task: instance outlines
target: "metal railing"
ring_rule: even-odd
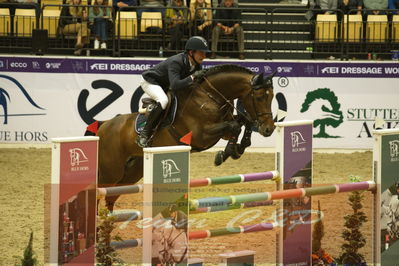
[[[39,22],[38,18],[40,13],[40,5],[33,3],[0,3],[0,7],[3,11],[8,10],[9,15],[2,13],[0,15],[0,48],[5,51],[13,52],[16,48],[20,48],[26,52],[31,50],[32,44],[32,30],[39,28]]]

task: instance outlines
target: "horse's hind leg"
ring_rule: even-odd
[[[134,184],[138,182],[143,176],[143,157],[129,157],[125,164],[124,173],[123,178],[119,181],[118,181],[117,185],[123,185]],[[116,201],[119,197],[119,195],[115,195],[117,196],[110,196],[105,198],[107,207],[112,212]]]

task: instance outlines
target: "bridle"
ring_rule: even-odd
[[[225,103],[222,107],[226,105],[230,106],[233,109],[243,118],[246,120],[246,124],[252,124],[257,126],[260,124],[259,119],[260,117],[264,116],[268,116],[272,117],[273,116],[272,112],[258,112],[258,111],[255,104],[255,91],[264,88],[264,84],[258,85],[254,85],[254,76],[251,80],[251,92],[252,102],[254,110],[255,115],[255,119],[251,118],[251,117],[248,112],[243,112],[236,108],[233,103],[229,100],[222,94],[218,91],[208,79],[204,77],[204,79],[210,88],[215,92],[223,99]],[[208,97],[212,99],[214,101],[218,103],[218,102],[211,94],[207,93]],[[271,86],[266,89],[267,90],[268,90],[273,87]]]
[[[271,112],[258,112],[257,108],[255,104],[255,99],[254,90],[255,90],[253,86],[251,91],[252,101],[253,104],[251,105],[253,106],[256,117],[256,120],[254,122],[256,127],[258,127],[260,123],[259,120],[260,117],[264,116],[268,116],[273,117],[273,113]]]

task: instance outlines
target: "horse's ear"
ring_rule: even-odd
[[[263,84],[264,79],[263,74],[264,73],[261,73],[256,75],[252,78],[251,83],[252,87],[256,88],[257,87],[258,87]]]
[[[270,75],[268,76],[267,77],[265,81],[266,88],[267,87],[273,87],[273,82],[272,80],[275,75],[277,72],[277,70],[275,71]]]
[[[273,73],[266,77],[266,80],[272,80],[275,75],[277,72],[277,70],[273,72]]]

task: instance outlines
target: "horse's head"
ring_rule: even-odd
[[[251,80],[251,90],[242,100],[246,110],[253,120],[258,128],[260,134],[266,137],[271,135],[275,128],[271,106],[274,95],[273,90],[273,83],[272,79],[275,73],[265,78],[262,73],[253,76]]]

